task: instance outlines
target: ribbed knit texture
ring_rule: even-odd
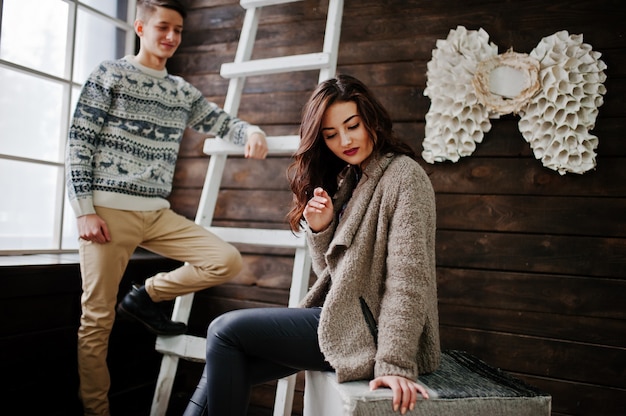
[[[94,205],[127,210],[150,210],[170,207],[166,199],[170,193],[180,144],[185,128],[191,127],[200,132],[220,137],[239,145],[245,144],[250,125],[229,115],[215,104],[207,101],[199,90],[180,77],[169,75],[166,70],[158,71],[142,66],[131,55],[120,60],[103,62],[92,73],[84,85],[79,98],[70,129],[66,157],[66,176],[69,200],[77,216],[94,213]]]
[[[549,416],[551,412],[551,395],[525,383],[525,382],[489,365],[464,351],[449,350],[441,352],[441,366],[435,371],[426,375],[421,375],[418,381],[426,388],[429,396],[428,401],[418,397],[414,410],[406,415],[425,416]],[[304,416],[332,415],[353,416],[396,416],[400,413],[393,411],[391,390],[387,389],[370,390],[368,381],[357,381],[338,384],[334,374],[330,372],[307,371],[306,376],[306,386],[304,400]]]

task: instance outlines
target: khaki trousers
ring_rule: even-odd
[[[110,377],[106,362],[110,333],[113,325],[119,285],[129,260],[136,248],[141,247],[160,255],[187,263],[172,271],[159,273],[145,280],[146,291],[155,302],[164,301],[220,284],[234,277],[243,267],[241,255],[236,248],[188,219],[168,209],[153,211],[125,211],[100,207],[96,207],[97,214],[105,221],[110,230],[111,242],[100,244],[82,240],[79,247],[82,284],[81,306],[82,312],[78,334],[78,364],[80,383],[79,393],[86,415],[110,415],[108,393],[110,386]]]

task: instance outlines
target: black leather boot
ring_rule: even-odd
[[[145,289],[145,286],[133,285],[130,291],[117,306],[117,313],[125,317],[133,319],[144,325],[148,330],[157,335],[177,335],[185,333],[187,329],[186,324],[169,320],[156,303],[152,301]]]

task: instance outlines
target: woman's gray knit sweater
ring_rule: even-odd
[[[386,375],[396,375],[416,379],[419,373],[433,372],[439,364],[440,352],[435,265],[435,236],[436,220],[434,192],[430,180],[419,164],[408,156],[384,155],[369,162],[350,198],[352,187],[347,178],[340,186],[333,201],[336,213],[348,201],[340,221],[334,220],[326,230],[315,234],[307,228],[307,236],[317,280],[301,303],[303,307],[323,306],[318,332],[321,350],[336,372],[339,382],[371,378]],[[360,302],[362,296],[378,324],[378,334],[376,343],[367,325]]]

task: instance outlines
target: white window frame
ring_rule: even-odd
[[[126,35],[123,55],[134,54],[136,45],[136,36],[134,32],[134,20],[136,4],[136,0],[127,0],[127,21],[121,20],[106,14],[84,3],[80,0],[61,0],[68,4],[68,20],[65,71],[62,77],[52,75],[8,61],[0,59],[0,67],[9,70],[61,84],[65,88],[61,104],[62,118],[68,122],[61,125],[62,138],[54,137],[49,140],[63,140],[67,141],[71,116],[74,111],[72,104],[75,92],[82,88],[82,83],[74,80],[74,69],[77,17],[79,11],[94,15],[111,23],[117,27],[126,31]],[[48,253],[55,254],[76,252],[76,249],[63,249],[64,212],[72,209],[65,205],[66,188],[65,183],[65,168],[63,158],[58,162],[21,157],[0,153],[0,160],[9,160],[15,162],[59,167],[59,176],[58,180],[56,206],[49,208],[55,211],[54,232],[55,248],[46,250],[13,249],[5,250],[0,249],[0,255],[15,255]],[[0,2],[0,29],[2,24],[2,2]],[[0,196],[4,191],[0,189]],[[63,151],[66,146],[62,146]]]

